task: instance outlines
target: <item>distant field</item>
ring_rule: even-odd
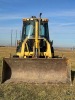
[[[4,84],[0,84],[0,100],[75,100],[75,80],[74,78],[73,84],[72,86],[68,84],[35,84],[19,83],[14,83]],[[55,49],[55,55],[63,56],[67,57],[70,61],[72,66],[72,70],[75,70],[75,51],[69,50],[61,49],[57,48],[59,49]],[[1,75],[2,61],[3,57],[11,57],[9,56],[15,54],[16,49],[14,48],[16,47],[0,47],[0,82],[1,80]]]
[[[65,50],[64,49],[62,50],[58,50],[60,49],[56,50],[55,51],[55,55],[62,56],[68,58],[71,64],[73,70],[74,68],[75,70],[75,50],[67,50],[69,49]]]

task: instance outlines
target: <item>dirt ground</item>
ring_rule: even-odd
[[[12,83],[4,84],[6,83],[2,84],[0,82],[0,100],[75,100],[75,79],[74,77],[73,84],[32,84],[22,83],[24,82],[20,83]],[[71,68],[74,72],[75,70],[75,51],[73,50],[65,49],[61,49],[57,48],[59,49],[55,49],[55,55],[58,56],[58,55],[60,56],[67,57],[71,63]],[[3,57],[9,57],[13,55],[13,53],[14,55],[16,50],[15,47],[0,47],[0,80],[1,82],[1,77],[2,61]],[[75,77],[75,72],[74,75]]]

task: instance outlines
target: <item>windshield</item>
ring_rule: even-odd
[[[34,35],[34,23],[35,25],[34,21],[26,21],[28,22],[24,22],[23,25],[22,38],[22,40],[26,39],[24,38],[28,36],[29,37],[33,35]]]
[[[40,28],[40,32],[39,35],[48,39],[49,41],[49,34],[48,27],[48,23],[46,22],[41,22]]]
[[[26,36],[34,35],[33,34],[33,25],[30,24],[26,26]]]
[[[30,20],[30,21],[23,22],[23,28],[22,35],[22,39],[23,41],[26,37],[30,38],[30,37],[35,35],[35,21],[31,20],[33,21]],[[45,37],[48,41],[49,39],[49,35],[48,26],[48,22],[42,22],[41,20],[40,31],[39,36],[41,37]],[[39,21],[38,22],[39,24]]]

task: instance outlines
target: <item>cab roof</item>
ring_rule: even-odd
[[[32,17],[30,18],[23,18],[23,21],[27,21],[34,20],[38,20],[38,22],[40,18]],[[42,21],[47,21],[48,23],[48,19],[46,18],[41,18]]]

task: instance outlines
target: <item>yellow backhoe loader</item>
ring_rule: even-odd
[[[70,67],[71,67],[68,61],[68,60],[69,59],[57,57],[57,59],[54,55],[53,41],[50,40],[49,37],[48,23],[48,19],[44,18],[41,18],[41,14],[42,14],[41,12],[39,18],[37,18],[34,16],[33,16],[30,18],[23,18],[23,25],[22,32],[22,36],[20,41],[18,41],[17,46],[16,55],[10,58],[4,58],[3,60],[2,77],[2,83],[6,82],[4,81],[13,82],[19,82],[36,83],[70,83],[71,81],[71,72]]]

